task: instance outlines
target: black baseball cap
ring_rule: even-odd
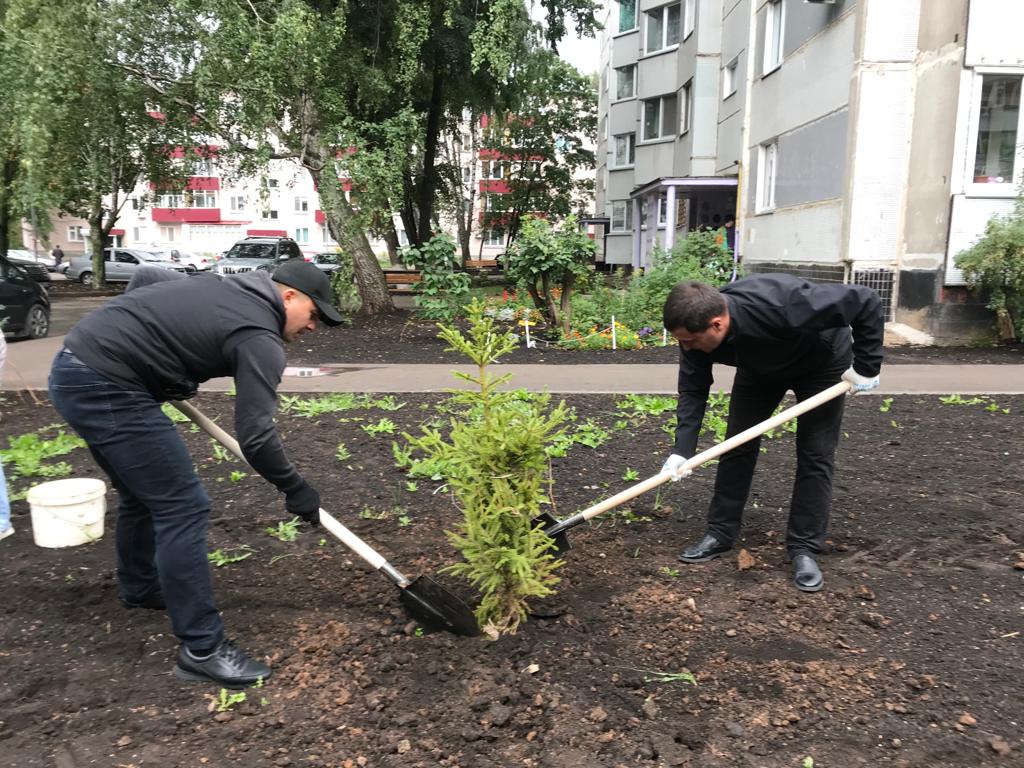
[[[326,325],[337,326],[344,320],[332,303],[332,293],[329,279],[326,274],[313,264],[298,258],[293,258],[280,265],[272,274],[272,280],[300,291],[310,297],[317,309],[320,318]]]

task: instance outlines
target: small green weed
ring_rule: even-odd
[[[376,424],[362,425],[361,429],[368,434],[372,435],[387,434],[394,434],[397,426],[390,419],[382,418]]]
[[[645,673],[644,680],[646,682],[668,683],[679,682],[684,682],[693,685],[697,684],[696,680],[693,674],[688,671],[674,672],[676,673],[655,671],[635,670]]]
[[[230,473],[230,480],[233,484],[239,482],[247,476],[247,472],[235,470]]]
[[[989,412],[997,413],[1010,414],[1010,407],[1002,408],[997,403],[993,402],[986,406],[985,410]]]
[[[638,515],[630,508],[627,508],[620,511],[619,515],[623,521],[629,524],[636,522],[647,522],[651,520],[650,517]]]
[[[332,413],[359,408],[361,403],[361,398],[353,393],[334,393],[313,398],[308,398],[296,395],[282,395],[279,398],[281,413],[290,413],[312,419],[327,413]]]
[[[401,527],[406,527],[412,524],[412,518],[407,515],[401,515],[398,519],[398,525]]]
[[[951,405],[975,405],[984,403],[988,398],[978,397],[965,398],[958,394],[952,394],[947,396],[940,396],[939,399],[942,404]]]
[[[164,415],[173,423],[184,423],[192,421],[189,418],[175,407],[169,403],[166,402],[161,405],[161,409]]]
[[[611,437],[610,433],[592,420],[589,419],[582,424],[577,426],[572,435],[572,442],[577,443],[592,448],[596,448],[608,441]]]
[[[410,492],[416,492],[418,489],[418,483],[415,481],[405,481],[405,489]]]
[[[216,708],[216,712],[225,712],[230,710],[236,705],[246,701],[246,693],[243,691],[229,693],[227,689],[221,688]]]
[[[344,442],[339,442],[335,454],[335,458],[341,461],[345,461],[351,457],[351,453],[347,448]]]
[[[631,468],[627,467],[623,475],[622,480],[629,482],[635,481],[639,479],[639,471]]]
[[[628,394],[623,399],[616,402],[616,407],[620,410],[626,412],[633,418],[645,418],[649,416],[656,416],[676,409],[677,402],[676,398],[669,396],[632,394]]]
[[[659,573],[673,578],[677,578],[681,575],[679,569],[666,566],[664,566],[659,569]]]
[[[54,464],[43,464],[47,459],[67,454],[86,445],[84,441],[74,435],[66,434],[61,428],[51,440],[41,436],[58,425],[49,425],[33,433],[29,433],[6,439],[9,447],[0,451],[0,456],[7,468],[9,481],[19,477],[63,477],[71,474],[71,467],[65,461]]]
[[[229,451],[220,444],[212,440],[210,442],[212,447],[213,457],[217,463],[225,462],[226,461],[233,462],[237,461],[236,457]]]
[[[389,510],[383,510],[377,511],[368,506],[365,506],[359,513],[359,517],[363,519],[374,520],[383,520],[388,518],[389,514]]]
[[[265,532],[283,542],[291,542],[295,541],[299,533],[300,518],[294,517],[289,522],[281,521],[274,527],[265,527]]]
[[[208,559],[215,567],[222,567],[232,563],[236,563],[242,561],[255,554],[255,550],[246,544],[239,547],[222,549],[220,548],[208,553]]]
[[[893,401],[893,397],[883,398],[882,404],[878,410],[882,413],[887,413],[890,411]]]
[[[399,404],[394,396],[389,395],[379,398],[374,398],[369,395],[365,395],[360,404],[364,408],[374,408],[386,411],[396,411],[407,405],[403,402]]]

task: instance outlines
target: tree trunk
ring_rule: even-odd
[[[403,201],[400,211],[400,217],[406,232],[407,239],[411,247],[418,248],[424,244],[420,241],[415,204],[415,185],[413,179],[413,169],[408,169],[403,175]]]
[[[568,272],[565,276],[562,282],[562,293],[560,299],[560,317],[563,335],[568,336],[571,324],[572,312],[570,298],[575,282],[575,276],[572,272]]]
[[[389,264],[394,267],[399,266],[400,262],[399,250],[401,246],[392,216],[388,215],[383,226],[383,238],[387,246],[389,260]]]
[[[432,238],[431,225],[434,219],[433,212],[433,205],[437,180],[436,158],[440,132],[440,127],[443,108],[443,77],[439,69],[434,68],[431,93],[424,144],[423,165],[418,192],[418,208],[419,240],[424,244]]]
[[[99,290],[106,287],[105,264],[105,249],[103,224],[102,194],[94,192],[89,213],[87,219],[89,226],[89,242],[92,253],[92,290]]]
[[[553,298],[550,282],[550,276],[546,273],[542,273],[542,280],[544,299],[546,304],[545,309],[548,319],[549,327],[554,328],[559,327],[559,317],[558,308]]]
[[[393,312],[395,308],[388,290],[383,271],[371,249],[365,233],[358,224],[353,210],[344,196],[332,163],[311,163],[306,166],[316,182],[323,211],[331,234],[343,251],[352,255],[357,286],[362,303],[361,312],[369,316]]]
[[[11,207],[10,202],[10,189],[16,175],[18,162],[9,157],[4,160],[2,174],[0,181],[0,254],[6,257],[8,253],[10,230]]]

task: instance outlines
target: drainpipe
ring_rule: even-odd
[[[750,168],[750,149],[749,145],[752,107],[752,91],[757,69],[757,12],[757,0],[748,0],[749,20],[746,67],[744,89],[744,112],[741,133],[741,157],[738,163],[737,175],[736,230],[734,238],[734,279],[743,256],[746,231],[746,214],[747,208],[743,196],[751,183],[749,178]]]

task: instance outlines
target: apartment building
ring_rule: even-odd
[[[696,227],[718,227],[736,217],[736,248],[748,272],[781,271],[820,280],[864,283],[880,291],[889,317],[947,341],[982,334],[991,321],[980,300],[966,291],[952,258],[979,237],[989,217],[1010,211],[1024,172],[1019,150],[1020,89],[1024,70],[1024,40],[1015,32],[1024,20],[1024,3],[1010,0],[680,0],[620,0],[612,6],[602,47],[596,214],[610,219],[604,258],[610,263],[639,267],[649,264],[655,244],[667,248]]]

